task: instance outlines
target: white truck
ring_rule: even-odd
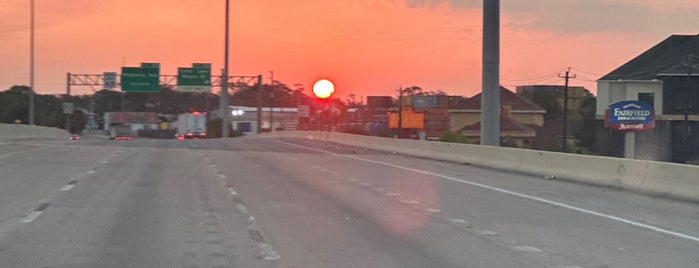
[[[194,139],[205,138],[207,137],[206,118],[207,114],[199,112],[194,112],[190,113],[179,114],[175,126],[177,129],[177,139]]]

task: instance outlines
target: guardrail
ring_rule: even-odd
[[[398,153],[408,155],[471,164],[491,168],[565,179],[582,182],[615,187],[687,200],[699,201],[699,166],[662,162],[573,154],[532,150],[451,143],[374,137],[331,132],[305,131],[285,131],[255,135],[255,137],[291,137],[327,141],[335,143]]]

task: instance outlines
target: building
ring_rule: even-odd
[[[699,35],[673,35],[599,79],[596,114],[598,120],[596,153],[601,155],[684,163],[699,160],[699,66]],[[605,112],[612,103],[627,100],[642,101],[653,106],[655,113],[655,129],[639,132],[623,132],[609,129],[604,127]]]
[[[518,146],[525,147],[530,147],[539,130],[544,126],[544,116],[546,112],[544,109],[525,98],[503,87],[500,87],[501,118],[500,123],[501,134],[501,139],[510,141]],[[450,121],[450,130],[461,134],[468,142],[477,143],[480,139],[481,107],[481,93],[472,97],[453,104],[449,109]]]
[[[299,108],[261,107],[261,122],[260,126],[263,131],[290,130],[296,130],[299,123]],[[257,111],[257,107],[239,106],[230,106],[230,117],[231,127],[236,130],[247,133],[257,132],[258,121]]]

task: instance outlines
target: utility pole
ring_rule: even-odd
[[[563,119],[562,142],[562,152],[566,153],[567,151],[567,127],[568,119],[567,121],[568,103],[568,97],[569,79],[572,78],[576,78],[576,74],[571,77],[569,74],[571,68],[569,67],[564,76],[559,75],[560,78],[565,78],[564,95]]]
[[[34,61],[35,63],[34,54],[34,37],[35,25],[34,21],[35,9],[35,1],[31,0],[30,5],[30,80],[29,101],[29,114],[28,125],[35,125],[34,119],[35,105],[35,97],[34,86],[35,88],[34,79]]]
[[[399,88],[398,111],[398,138],[400,139],[402,136],[402,114],[403,104],[402,106],[403,89],[401,85]]]
[[[229,70],[229,0],[226,0],[225,9],[225,36],[224,63],[224,67],[222,71],[221,85],[220,102],[220,111],[222,119],[222,138],[228,138],[230,134],[229,133],[229,126],[228,101],[228,94],[229,84],[228,86]]]

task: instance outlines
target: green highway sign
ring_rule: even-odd
[[[211,63],[193,63],[191,68],[185,67],[178,67],[177,85],[178,91],[185,92],[209,92],[211,89]]]
[[[140,67],[122,67],[121,86],[124,92],[160,92],[159,77],[159,63],[142,63]]]

